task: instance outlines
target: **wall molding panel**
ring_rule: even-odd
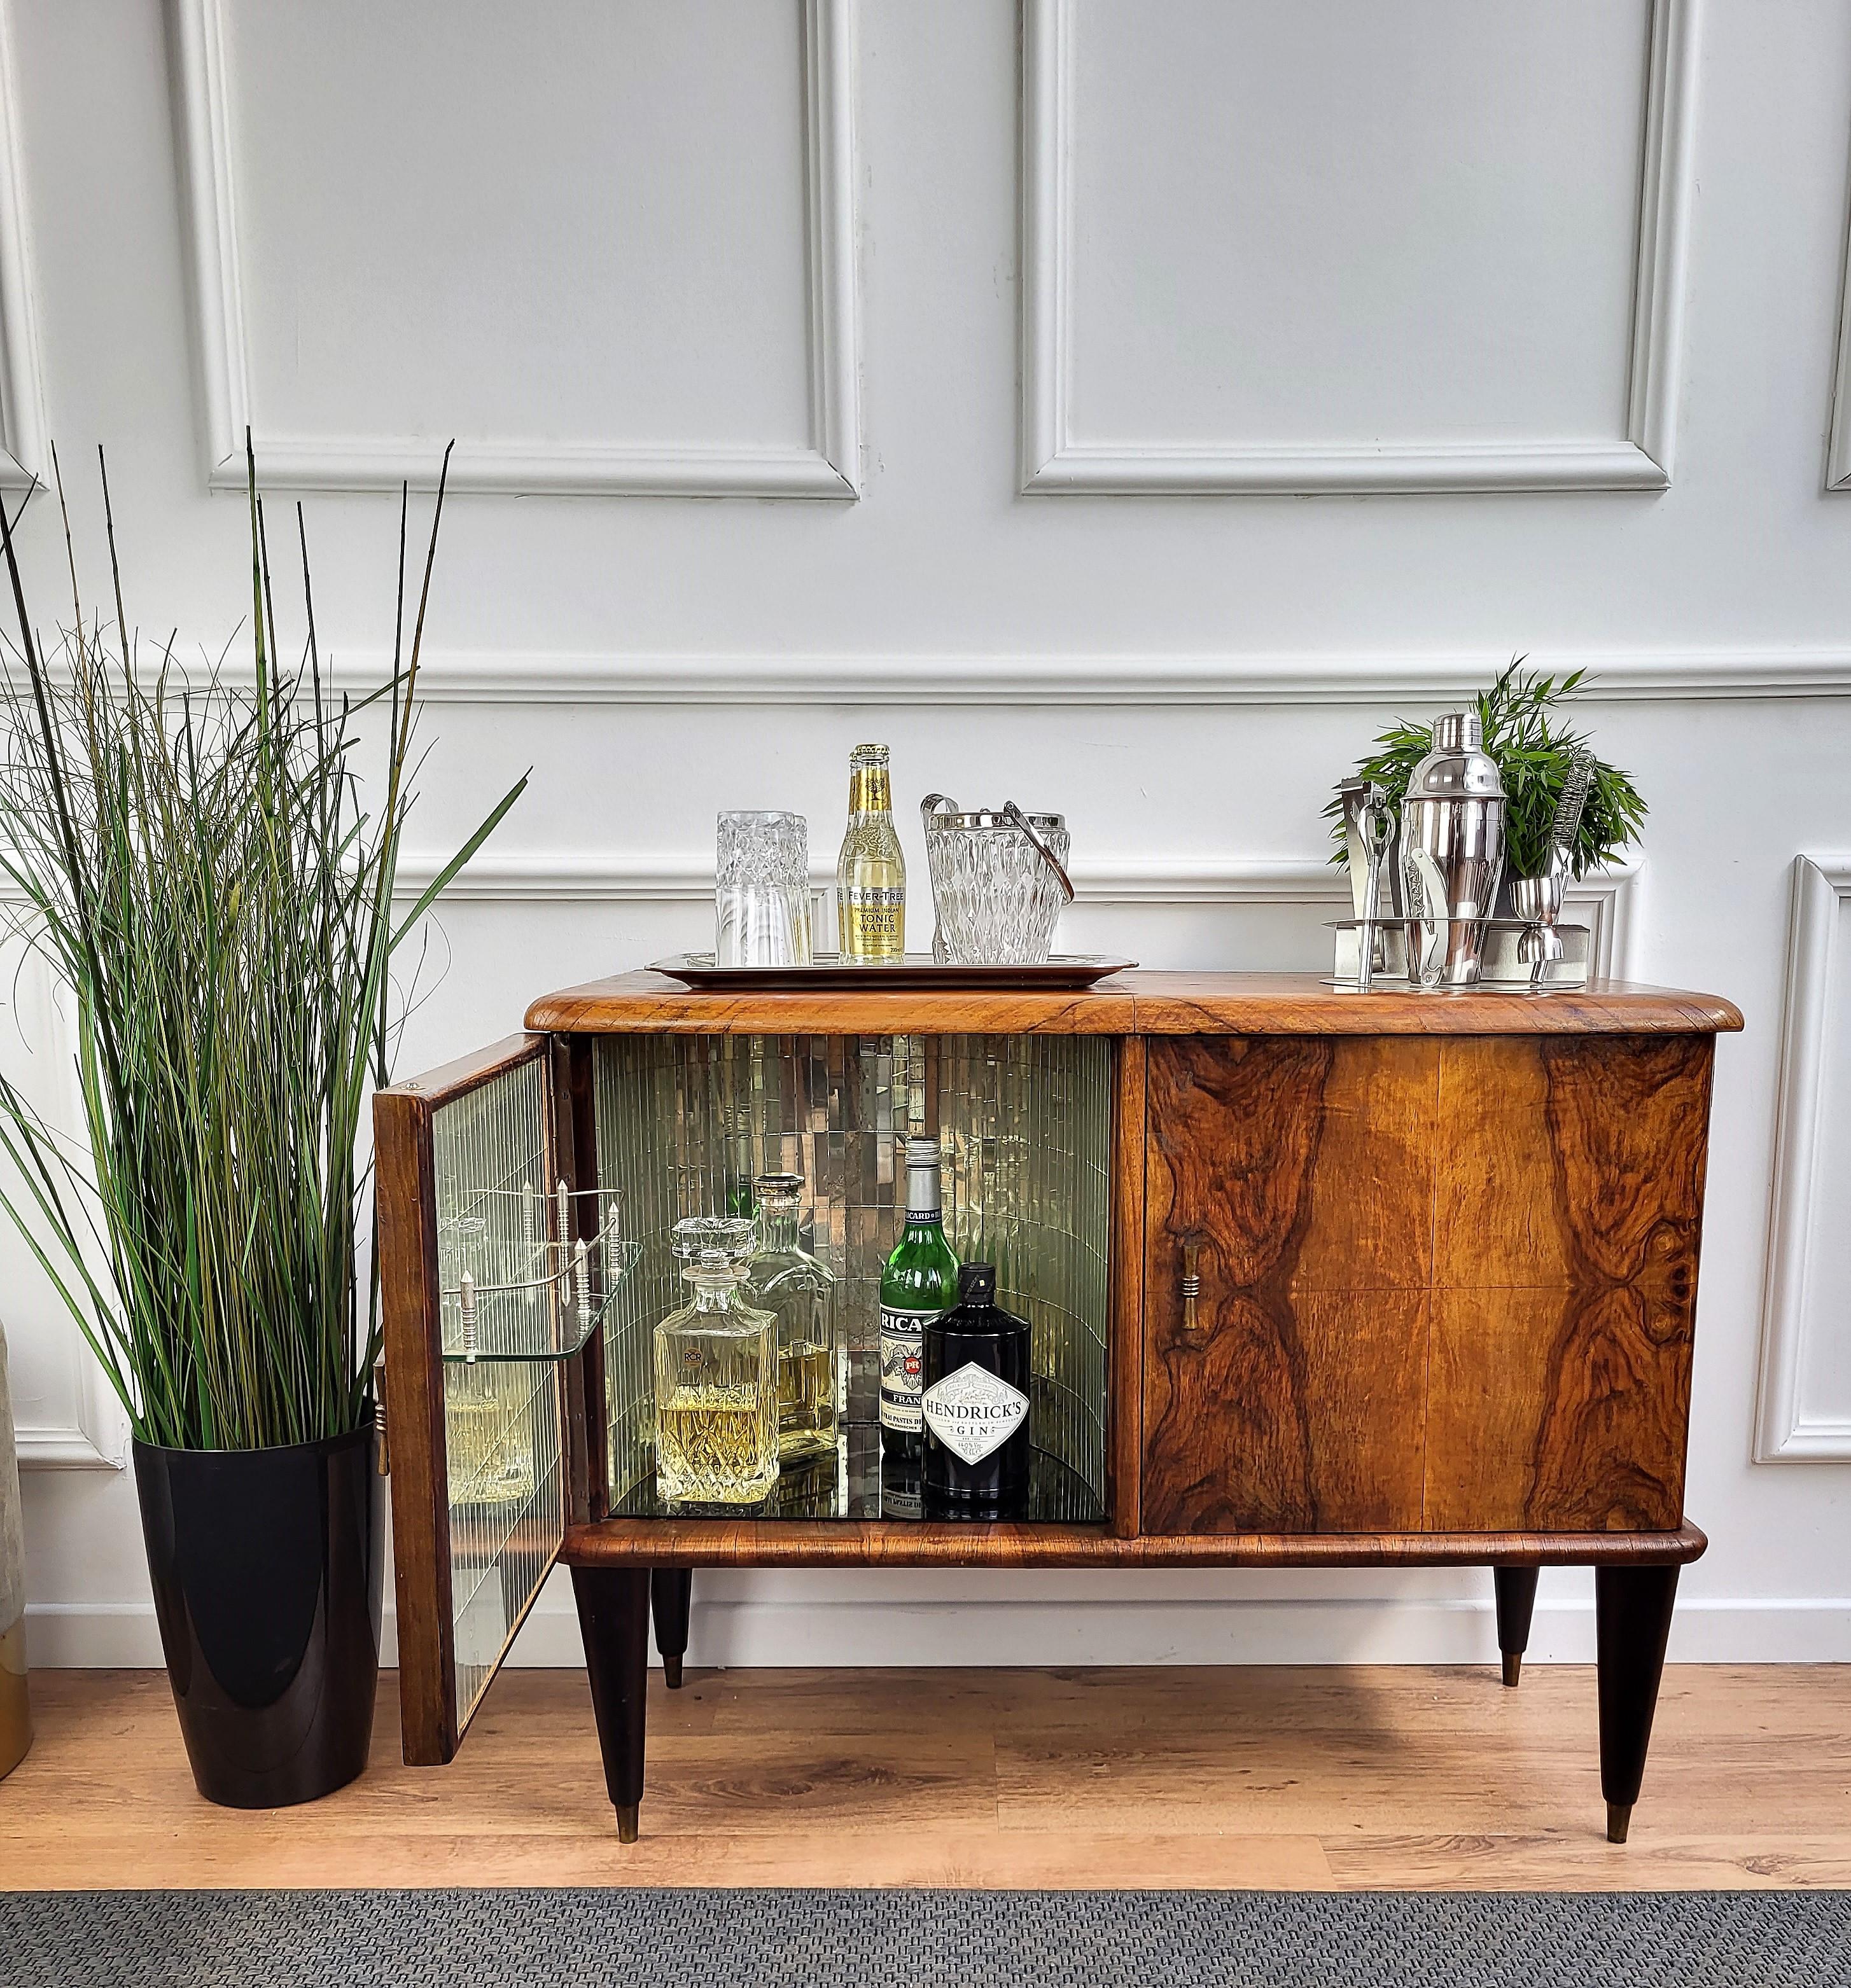
[[[1133,708],[1377,705],[1390,702],[1438,703],[1477,694],[1505,666],[1508,654],[741,654],[523,652],[428,652],[420,667],[419,701],[469,706],[748,705],[875,708],[1102,706]],[[1851,649],[1736,649],[1528,651],[1531,664],[1557,674],[1579,668],[1589,673],[1586,702],[1757,701],[1851,697]],[[346,649],[323,658],[330,681],[355,693],[378,686],[389,674],[389,654]],[[141,674],[151,686],[158,669],[149,662]]]
[[[1829,494],[1851,492],[1851,218],[1848,216],[1840,276],[1839,320],[1835,360],[1823,489]]]
[[[1634,977],[1634,936],[1637,925],[1638,884],[1643,865],[1636,861],[1569,883],[1565,897],[1565,908],[1588,921],[1592,925],[1592,958],[1594,972],[1601,977],[1625,980]]]
[[[74,1413],[66,1421],[49,1422],[16,1422],[15,1432],[18,1462],[20,1469],[69,1469],[120,1471],[127,1466],[127,1420],[96,1359],[73,1327],[69,1332],[71,1362],[70,1388]]]
[[[450,490],[519,495],[631,495],[856,499],[861,491],[854,147],[854,0],[800,0],[804,68],[807,324],[810,375],[810,445],[796,448],[537,441],[460,441],[452,459]],[[174,29],[176,110],[198,327],[208,480],[213,489],[244,490],[246,427],[266,482],[293,489],[350,492],[435,487],[442,444],[408,437],[267,433],[255,423],[237,232],[237,198],[222,0],[168,0]]]
[[[729,704],[866,707],[1371,705],[1395,699],[1436,702],[1478,692],[1509,660],[1504,653],[1054,655],[569,654],[432,652],[421,666],[418,694],[425,702],[469,705]],[[1851,650],[1727,650],[1530,652],[1530,662],[1544,671],[1587,670],[1590,702],[1851,696]],[[342,685],[358,689],[384,680],[389,656],[350,651],[333,659]]]
[[[5,1324],[12,1344],[15,1442],[21,1469],[120,1470],[127,1461],[127,1419],[99,1363],[49,1283],[36,1268],[32,1273],[42,1290],[43,1308],[15,1314],[11,1308],[14,1291],[7,1291]],[[68,992],[58,988],[44,962],[32,958],[8,979],[8,1027],[30,1024],[29,1036],[45,1059],[45,1077],[56,1094],[39,1100],[47,1116],[76,1136],[83,1121],[75,1067],[76,1032]],[[34,1340],[39,1370],[52,1369],[52,1387],[41,1409],[21,1391],[21,1351],[29,1335]],[[23,902],[10,882],[2,900],[11,908]],[[44,1358],[48,1340],[52,1357]]]
[[[1068,421],[1072,377],[1072,60],[1076,0],[1023,0],[1023,255],[1021,490],[1025,493],[1288,494],[1667,489],[1670,480],[1676,428],[1687,238],[1691,193],[1700,0],[1653,0],[1643,129],[1625,434],[1609,440],[1538,439],[1513,444],[1443,443],[1330,446],[1145,444],[1075,445]]]
[[[1806,1350],[1811,1319],[1810,1255],[1817,1224],[1843,1217],[1819,1205],[1818,1175],[1822,1126],[1828,1104],[1825,1083],[1840,905],[1851,899],[1851,856],[1799,855],[1792,865],[1787,979],[1763,1302],[1755,1459],[1758,1462],[1851,1462],[1851,1416],[1809,1408],[1806,1398]]]
[[[522,854],[479,854],[446,889],[442,902],[692,902],[709,899],[714,887],[712,854],[601,854],[561,849]],[[1196,858],[1122,858],[1071,866],[1078,902],[1103,903],[1345,904],[1350,898],[1344,873],[1316,857],[1276,859]],[[442,866],[435,858],[407,854],[398,869],[401,893],[414,897],[428,886]],[[812,888],[834,886],[833,865],[812,865]]]
[[[10,9],[0,8],[0,437],[5,454],[0,457],[0,489],[24,489],[48,466],[47,428],[41,375],[15,59]]]
[[[1314,857],[1282,858],[1194,857],[1118,857],[1071,866],[1078,903],[1129,906],[1282,904],[1329,908],[1333,915],[1348,915],[1352,898],[1345,872]],[[714,874],[711,856],[604,854],[563,850],[478,856],[447,888],[439,904],[697,903],[711,899]],[[1626,978],[1629,971],[1635,892],[1641,867],[1635,863],[1570,884],[1567,908],[1592,925],[1595,972],[1603,977]],[[410,900],[427,888],[442,865],[438,858],[407,854],[399,864],[399,893]],[[812,867],[812,890],[833,887],[833,867]]]

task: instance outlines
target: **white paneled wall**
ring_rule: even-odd
[[[215,485],[242,488],[248,426],[271,474],[299,488],[357,491],[431,480],[433,424],[466,412],[452,478],[459,490],[852,497],[858,487],[853,259],[851,16],[846,0],[716,0],[689,8],[579,0],[547,6],[381,9],[353,1],[310,10],[178,0],[173,10],[178,107]]]
[[[1129,492],[1663,489],[1672,468],[1690,170],[1696,9],[1685,0],[1656,0],[1647,11],[1591,0],[1558,7],[1435,0],[1281,8],[1173,0],[1154,33],[1149,6],[1030,0],[1024,50],[1024,489]]]
[[[1824,1460],[1851,1464],[1851,1227],[1843,1219],[1851,1198],[1851,858],[1799,855],[1794,864],[1762,1349],[1758,1460]]]
[[[22,1469],[118,1470],[127,1456],[127,1421],[95,1358],[13,1222],[0,1215],[0,1273],[18,1458]],[[8,1070],[28,1104],[48,1121],[74,1132],[83,1123],[75,1061],[71,998],[20,938],[10,935],[0,943],[0,984],[6,988],[10,1013],[0,1019]]]
[[[1081,892],[1065,939],[1174,965],[1315,966],[1342,886],[1323,864],[1322,800],[1384,721],[1464,694],[1514,653],[1596,675],[1591,722],[1653,804],[1638,861],[1582,893],[1611,969],[1729,995],[1749,1020],[1719,1051],[1689,1499],[1713,1547],[1685,1578],[1674,1654],[1851,1658],[1850,1037],[1851,501],[1843,296],[1851,113],[1849,0],[404,0],[392,8],[222,0],[0,0],[0,424],[29,468],[59,439],[88,589],[102,583],[92,450],[107,445],[130,614],[215,650],[249,604],[239,468],[247,424],[269,482],[305,499],[323,639],[357,685],[389,653],[398,484],[428,489],[445,441],[457,441],[430,636],[428,763],[411,839],[426,871],[525,767],[531,789],[443,912],[405,1069],[507,1033],[533,994],[701,942],[715,810],[746,804],[803,809],[827,868],[857,739],[888,739],[903,810],[928,789],[1066,811]],[[1490,1652],[1487,1582],[1447,1573],[715,1574],[699,1584],[699,1661],[1460,1658]],[[119,1419],[24,1253],[0,1244],[0,1290],[22,1423],[34,1651],[39,1662],[153,1662],[157,1653]],[[60,1028],[48,987],[6,979],[0,1054],[56,1093]],[[1590,1652],[1586,1577],[1545,1580],[1537,1654]],[[40,502],[23,526],[43,616],[66,591],[56,519]],[[529,1660],[573,1661],[577,1635],[562,1596],[523,1632]]]

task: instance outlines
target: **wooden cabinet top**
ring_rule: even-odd
[[[869,969],[868,991],[726,994],[693,990],[661,974],[638,970],[537,999],[525,1016],[530,1030],[565,1033],[628,1033],[802,1034],[1399,1035],[1449,1036],[1722,1033],[1741,1029],[1742,1016],[1734,1004],[1717,996],[1606,980],[1539,997],[1501,992],[1357,993],[1338,989],[1317,975],[1138,970],[1111,977],[1082,992],[1044,993],[1008,990],[882,990],[878,969]]]

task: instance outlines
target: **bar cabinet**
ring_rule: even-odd
[[[1623,1842],[1640,1788],[1679,1570],[1706,1545],[1683,1510],[1687,1426],[1714,1036],[1741,1024],[1722,999],[1609,982],[1545,995],[1350,993],[1312,977],[1127,972],[1079,993],[883,990],[872,969],[866,992],[719,996],[638,972],[536,1000],[521,1036],[381,1092],[375,1102],[378,1209],[405,1758],[448,1761],[554,1562],[571,1567],[608,1788],[624,1841],[638,1828],[651,1613],[669,1689],[679,1685],[693,1570],[711,1566],[1484,1566],[1493,1569],[1505,1683],[1517,1683],[1539,1567],[1591,1566],[1597,1601],[1599,1749],[1609,1838]],[[652,1325],[678,1300],[668,1232],[684,1215],[726,1212],[758,1172],[800,1173],[814,1249],[842,1280],[848,1323],[841,1440],[745,1516],[695,1516],[663,1509],[653,1483]],[[1032,1324],[1034,1485],[1029,1516],[1010,1524],[926,1523],[882,1490],[877,1416],[877,1285],[904,1205],[904,1137],[939,1137],[952,1247],[997,1263],[1000,1300]]]

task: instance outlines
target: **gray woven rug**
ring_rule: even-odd
[[[0,1981],[13,1988],[290,1988],[305,1983],[406,1988],[1396,1988],[1412,1983],[1497,1988],[1851,1988],[1851,1893],[1480,1894],[522,1889],[487,1891],[0,1893]]]

